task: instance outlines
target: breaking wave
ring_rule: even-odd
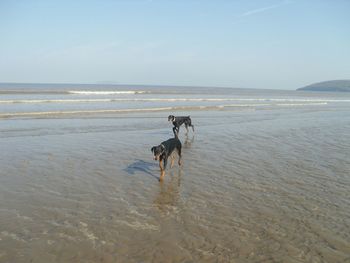
[[[287,99],[265,98],[259,98],[255,99],[251,98],[248,99],[244,98],[102,98],[100,99],[27,99],[5,100],[0,100],[0,104],[15,104],[19,103],[28,104],[54,103],[89,103],[128,102],[222,102],[226,101],[249,102],[270,102],[309,103],[318,103],[341,102],[350,102],[350,100],[344,100],[322,99]]]
[[[209,110],[222,110],[226,108],[250,108],[254,109],[256,108],[269,106],[273,107],[280,106],[297,106],[324,105],[328,102],[323,102],[321,103],[311,103],[303,104],[305,103],[289,104],[231,104],[221,105],[199,106],[186,106],[164,107],[142,108],[118,109],[111,109],[81,110],[59,111],[49,111],[27,112],[20,112],[0,113],[0,118],[32,117],[58,116],[65,115],[75,115],[94,114],[129,113],[146,112],[169,111],[173,111],[190,110],[194,111]]]
[[[99,91],[81,90],[77,90],[75,91],[74,90],[66,92],[70,94],[88,95],[111,95],[128,94],[141,94],[148,93],[145,91],[132,91],[134,90],[126,91]]]

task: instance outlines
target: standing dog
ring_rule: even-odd
[[[179,157],[178,164],[181,165],[181,151],[182,145],[180,141],[177,137],[175,137],[161,143],[160,145],[152,147],[151,150],[154,156],[154,160],[158,160],[161,173],[159,180],[161,182],[165,174],[165,170],[167,165],[167,161],[170,156],[171,156],[171,168],[173,167],[175,155],[174,157],[174,151],[176,151]]]
[[[169,115],[168,117],[168,121],[171,121],[174,126],[173,128],[173,132],[176,138],[176,135],[177,137],[179,132],[181,124],[185,124],[185,128],[186,128],[188,134],[188,127],[191,126],[194,133],[194,126],[192,125],[190,116],[177,116]]]

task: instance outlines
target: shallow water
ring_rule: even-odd
[[[167,111],[143,113],[80,115],[42,118],[7,118],[1,120],[0,137],[0,262],[350,262],[350,173],[350,107],[345,103],[329,103],[325,105],[306,105],[290,107],[251,107],[240,109],[181,111],[175,114],[191,115],[196,131],[187,135],[181,129],[180,138],[183,144],[183,165],[168,169],[163,183],[158,183],[159,171],[157,163],[152,160],[151,147],[172,136],[170,124],[166,122]]]

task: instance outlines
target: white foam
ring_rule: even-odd
[[[90,95],[110,95],[127,94],[139,94],[146,93],[146,91],[87,91],[89,90],[76,91],[72,90],[67,92],[71,94]]]
[[[236,107],[238,108],[243,107],[247,107],[251,108],[267,106],[304,106],[311,105],[309,106],[324,105],[328,103],[323,102],[321,103],[308,103],[274,104],[232,104],[220,105],[198,106],[185,106],[165,107],[143,108],[116,109],[94,110],[86,110],[64,111],[56,111],[34,112],[26,112],[4,113],[0,113],[0,118],[23,117],[47,116],[54,115],[62,115],[85,114],[122,113],[148,112],[164,111],[187,110],[213,110],[222,109],[230,107]]]
[[[53,103],[94,103],[99,102],[97,103],[110,102],[206,102],[204,101],[213,102],[234,101],[237,99],[233,99],[199,98],[176,98],[172,99],[156,98],[115,98],[111,99],[107,98],[105,99],[45,99],[37,100],[39,99],[23,100],[0,100],[0,104],[15,104],[19,103],[30,104]]]
[[[317,103],[289,103],[277,104],[274,105],[278,106],[307,106],[312,105],[310,106],[315,105],[313,106],[322,105],[326,105],[329,103],[327,102],[321,102]]]
[[[104,110],[86,110],[66,111],[55,111],[35,112],[26,112],[6,113],[2,113],[1,112],[0,117],[19,117],[24,116],[22,117],[31,116],[37,116],[54,115],[75,114],[84,114],[105,113],[115,113],[134,112],[155,111],[160,111],[171,110],[174,108],[170,107],[164,107],[162,108],[154,108],[134,109],[124,109]]]
[[[275,104],[227,104],[225,105],[221,105],[218,107],[257,107],[261,106],[259,107],[264,106],[272,106]]]
[[[58,99],[48,100],[46,99],[42,100],[38,100],[32,99],[34,100],[0,100],[0,104],[11,104],[24,103],[31,104],[50,103],[75,103],[94,102],[110,102],[113,100],[109,99]]]

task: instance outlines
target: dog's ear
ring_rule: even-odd
[[[152,147],[151,150],[152,154],[153,153],[156,147]]]
[[[163,144],[160,145],[162,150],[163,152],[165,150],[165,146]]]

